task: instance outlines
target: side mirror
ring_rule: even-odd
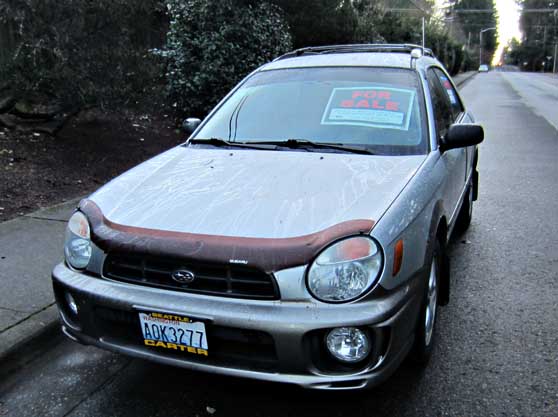
[[[484,130],[482,126],[475,124],[452,124],[449,128],[440,146],[440,150],[443,151],[451,149],[472,146],[476,145],[482,142],[484,138]]]
[[[183,121],[182,127],[185,132],[189,135],[193,133],[200,124],[201,120],[197,118],[188,118]]]

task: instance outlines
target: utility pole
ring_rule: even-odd
[[[425,44],[425,18],[423,15],[422,20],[422,46],[424,52]]]
[[[558,51],[558,41],[556,41],[555,44],[554,54],[553,69],[553,73],[556,73],[557,69],[557,65]]]
[[[553,74],[555,74],[557,69],[558,49],[558,41],[557,24],[556,26],[558,14],[558,10],[555,10],[553,14],[554,16],[554,36],[555,46],[554,50],[553,69]]]
[[[479,66],[482,65],[482,34],[485,32],[498,29],[495,27],[489,27],[491,28],[487,28],[480,30],[479,35]]]

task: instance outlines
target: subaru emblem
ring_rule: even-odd
[[[186,270],[176,270],[172,272],[171,276],[173,280],[179,283],[184,284],[188,284],[193,282],[195,278],[195,274],[190,271]]]

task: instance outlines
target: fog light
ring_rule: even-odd
[[[73,296],[68,292],[65,293],[65,298],[68,305],[73,314],[77,315],[78,313],[78,307],[76,302]]]
[[[363,360],[370,352],[370,342],[366,333],[357,328],[347,327],[332,329],[327,336],[326,341],[327,347],[330,353],[338,360],[351,363]]]

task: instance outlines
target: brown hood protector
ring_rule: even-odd
[[[376,222],[369,220],[353,220],[340,223],[318,232],[303,236],[287,238],[257,238],[224,236],[197,234],[149,229],[122,225],[109,221],[93,201],[85,199],[80,202],[79,209],[88,217],[91,227],[91,237],[93,242],[105,252],[129,253],[159,257],[171,257],[196,262],[225,264],[240,264],[259,269],[268,273],[310,263],[320,251],[332,242],[345,237],[369,234]]]

